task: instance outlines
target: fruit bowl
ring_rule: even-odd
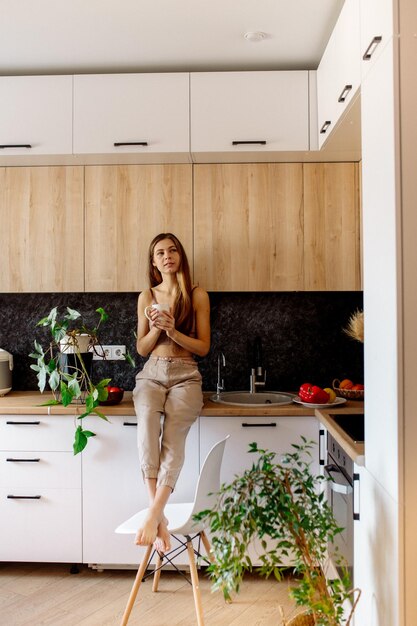
[[[122,401],[124,393],[124,390],[120,388],[116,387],[109,387],[108,390],[108,396],[107,400],[99,401],[100,406],[101,405],[108,406],[115,405],[119,404]]]
[[[364,390],[358,390],[341,388],[339,387],[340,383],[340,379],[334,379],[332,385],[334,390],[338,396],[351,400],[364,400]]]

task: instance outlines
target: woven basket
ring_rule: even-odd
[[[312,614],[303,613],[295,616],[288,622],[287,621],[286,626],[315,626],[315,620]]]
[[[364,390],[342,389],[338,386],[341,384],[339,379],[334,379],[332,385],[334,390],[338,396],[351,400],[364,400]]]
[[[282,621],[282,626],[315,626],[316,623],[313,615],[309,613],[305,612],[297,614],[288,621],[284,618],[284,611],[282,606],[279,607]]]

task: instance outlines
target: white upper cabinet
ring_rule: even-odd
[[[361,49],[360,56],[362,60],[362,77],[364,77],[377,59],[386,45],[392,38],[394,30],[394,3],[390,0],[361,0],[360,9],[360,45]]]
[[[189,75],[185,73],[167,73],[151,74],[125,74],[79,75],[74,76],[74,154],[87,155],[113,155],[113,159],[94,160],[94,162],[155,162],[162,161],[189,162]],[[84,157],[82,162],[89,162]]]
[[[329,136],[344,112],[354,100],[360,86],[361,69],[360,64],[360,15],[359,0],[346,0],[336,25],[333,31],[317,71],[318,124],[319,142],[319,149],[323,146]]]
[[[59,155],[72,153],[72,76],[2,76],[0,80],[0,163],[10,162],[10,157],[23,155],[29,159],[33,155]]]
[[[255,71],[253,72],[223,72],[191,73],[190,79],[191,121],[191,149],[193,160],[201,162],[220,161],[274,160],[274,153],[290,151],[305,151],[309,149],[308,71]]]

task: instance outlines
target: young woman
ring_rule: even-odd
[[[133,396],[138,422],[138,446],[142,472],[150,500],[149,513],[142,527],[138,529],[135,542],[139,545],[154,544],[159,551],[164,552],[170,550],[170,536],[168,530],[168,521],[164,516],[164,508],[173,490],[184,461],[185,440],[191,426],[199,414],[203,403],[201,377],[193,355],[206,356],[210,347],[210,308],[208,295],[201,287],[192,287],[188,261],[181,242],[172,233],[163,233],[156,236],[149,245],[148,272],[150,288],[139,295],[138,312],[137,351],[142,356],[150,356],[143,369],[137,376]],[[159,310],[151,305],[169,304],[169,310]],[[145,314],[146,308],[149,320]]]

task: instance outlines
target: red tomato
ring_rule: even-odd
[[[123,390],[119,387],[115,386],[109,386],[107,387],[108,393],[117,393]]]

